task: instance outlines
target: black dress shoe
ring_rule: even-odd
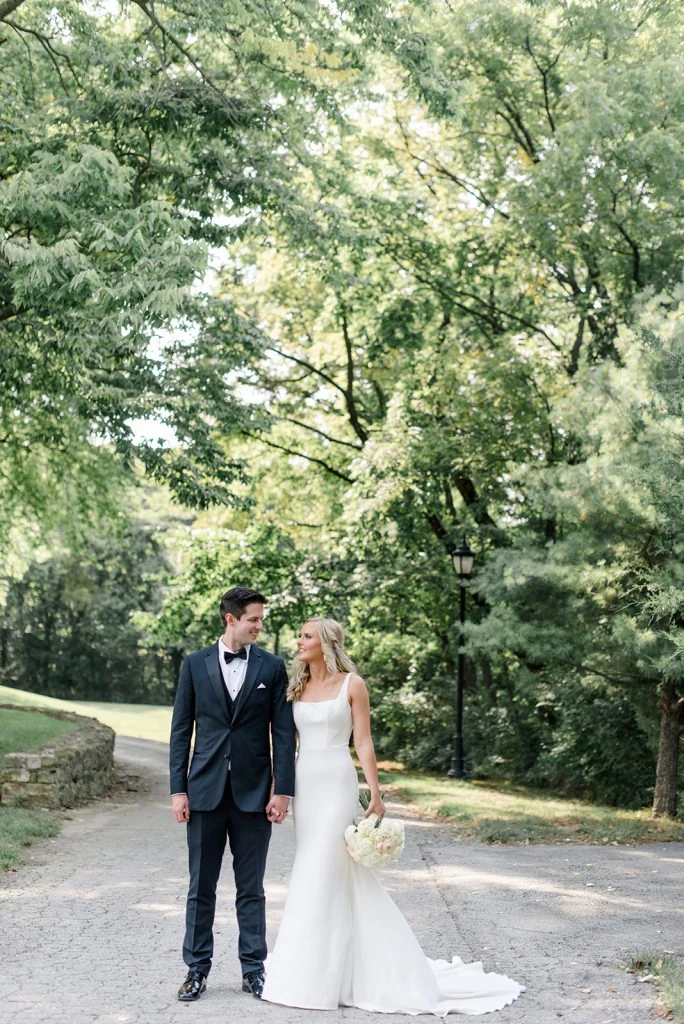
[[[242,991],[250,993],[257,999],[261,999],[264,986],[264,973],[263,969],[256,969],[244,975],[243,974],[242,987]]]
[[[183,983],[178,991],[178,999],[181,1001],[196,1001],[206,989],[206,978],[198,969],[190,969]]]

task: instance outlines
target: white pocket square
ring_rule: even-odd
[[[266,689],[266,688],[265,684],[262,683],[257,686],[257,690]]]

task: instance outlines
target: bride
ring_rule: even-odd
[[[477,1015],[497,1010],[512,1002],[523,991],[519,984],[501,975],[484,973],[480,963],[465,964],[456,956],[451,962],[427,959],[410,927],[371,869],[354,862],[347,853],[343,831],[360,812],[356,771],[349,750],[350,733],[372,797],[367,812],[383,817],[385,809],[380,795],[376,760],[371,736],[369,699],[366,687],[345,650],[342,626],[330,618],[313,618],[301,629],[294,674],[288,689],[299,739],[294,804],[296,851],[282,922],[274,949],[267,962],[263,1000],[295,1007],[327,1010],[350,1005],[369,1011],[445,1015],[450,1012]]]

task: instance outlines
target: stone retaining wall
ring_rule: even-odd
[[[15,705],[0,705],[15,710],[44,714],[78,723],[77,729],[59,735],[39,750],[28,753],[21,752],[5,754],[4,767],[0,764],[0,803],[5,806],[54,808],[68,808],[102,796],[109,791],[113,782],[114,746],[115,732],[95,719],[66,712],[43,709],[30,709]]]

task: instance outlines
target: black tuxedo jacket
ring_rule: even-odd
[[[242,811],[263,811],[270,797],[272,778],[277,795],[294,795],[295,730],[291,703],[286,701],[287,675],[283,659],[251,645],[245,679],[236,701],[232,717],[220,666],[218,643],[185,657],[181,671],[173,713],[170,741],[170,793],[188,793],[191,812],[215,810],[223,795],[230,766],[233,797]],[[195,737],[192,760],[189,753],[194,728]]]

